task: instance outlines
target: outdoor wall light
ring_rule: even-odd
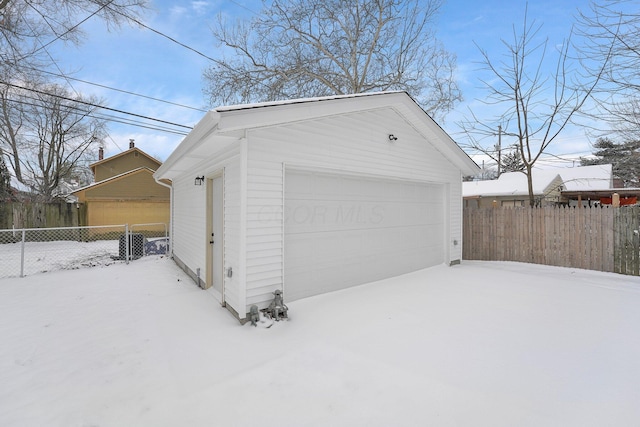
[[[397,140],[398,139],[395,135],[391,134],[389,134],[388,137],[389,140],[392,141],[392,142]]]
[[[201,186],[203,183],[205,178],[204,176],[200,176],[195,178],[194,185],[199,186]]]

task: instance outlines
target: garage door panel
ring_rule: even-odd
[[[304,235],[289,235],[287,239],[287,255],[290,260],[298,262],[301,258],[302,260],[310,258],[314,255],[313,251],[313,247],[309,245],[307,240]]]
[[[355,203],[351,201],[319,201],[294,199],[288,200],[285,210],[285,222],[288,228],[288,232],[293,233],[325,232],[336,231],[359,230],[377,227],[384,221],[386,212],[378,202],[363,202]]]
[[[361,233],[352,231],[347,233],[308,233],[289,236],[287,247],[288,254],[287,259],[294,262],[301,260],[314,258],[318,263],[327,262],[334,262],[342,257],[355,256],[359,256],[363,248],[368,243],[363,241],[366,238]]]
[[[312,174],[308,173],[297,173],[298,179],[290,180],[286,182],[286,190],[289,197],[307,197],[313,193],[312,184],[313,186]]]
[[[314,266],[310,269],[298,270],[300,269],[287,270],[287,281],[298,284],[302,284],[305,286],[291,286],[286,288],[286,296],[287,300],[295,300],[309,296],[307,289],[313,289],[313,295],[339,290],[351,286],[354,281],[358,280],[359,273],[362,269],[361,260],[347,260],[343,264],[335,266]]]
[[[433,241],[433,237],[440,235],[439,230],[433,230],[430,234],[428,226],[415,226],[406,228],[385,228],[364,233],[358,231],[317,233],[308,233],[290,236],[287,246],[288,259],[296,261],[314,258],[316,262],[338,262],[345,257],[367,254],[385,256],[390,256],[401,251],[424,251],[428,248],[433,247],[440,249],[441,245]]]
[[[428,184],[317,173],[287,171],[285,178],[285,289],[287,299],[292,300],[390,277],[441,263],[444,258],[443,190],[441,186]]]
[[[357,256],[362,248],[362,234],[356,231],[351,231],[347,232],[312,233],[307,237],[312,240],[311,245],[315,248],[314,252],[316,256],[326,258],[334,258],[342,256],[348,256],[352,254]]]
[[[382,226],[395,227],[415,226],[424,224],[430,220],[437,221],[437,218],[430,218],[430,209],[426,204],[406,203],[398,203],[393,206],[387,206],[383,209],[381,208],[378,210],[381,214],[382,220],[378,223]]]
[[[366,271],[363,272],[366,280],[361,283],[378,280],[388,274],[394,275],[395,272],[402,269],[402,265],[406,260],[399,254],[378,254],[380,255],[366,257],[365,266]]]

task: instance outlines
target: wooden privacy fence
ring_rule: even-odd
[[[579,268],[634,275],[640,275],[640,246],[639,242],[640,216],[640,206],[615,208],[607,207],[581,208],[557,207],[504,209],[496,208],[465,209],[463,215],[463,258],[469,260],[515,261],[567,267]]]
[[[0,229],[58,227],[71,227],[78,226],[81,213],[77,204],[60,201],[59,202],[45,203],[35,202],[31,203],[25,202],[0,202]]]

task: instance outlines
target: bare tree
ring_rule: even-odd
[[[482,82],[488,93],[484,102],[499,112],[489,122],[480,119],[470,110],[471,119],[466,119],[459,124],[469,137],[471,149],[488,155],[497,161],[497,154],[494,148],[496,129],[501,128],[502,136],[515,143],[516,150],[522,163],[522,171],[527,177],[530,206],[534,206],[536,202],[533,191],[532,170],[537,161],[556,140],[572,119],[583,107],[598,84],[602,71],[587,79],[580,73],[579,62],[569,55],[570,38],[563,43],[555,53],[557,57],[553,70],[545,73],[548,39],[540,37],[541,25],[527,22],[527,14],[525,10],[522,32],[518,32],[514,26],[512,42],[502,41],[507,51],[506,61],[494,62],[486,51],[479,47],[482,55],[484,69],[490,73]],[[608,57],[604,57],[600,70],[607,62]]]
[[[225,54],[203,73],[207,84],[205,91],[212,105],[233,102],[249,102],[389,90],[405,90],[412,94],[429,114],[438,115],[446,114],[462,97],[453,75],[456,65],[456,57],[445,50],[436,37],[434,24],[443,0],[275,0],[250,22],[236,22],[230,25],[220,16],[213,33]]]
[[[62,182],[79,174],[77,170],[94,147],[97,140],[104,135],[104,122],[92,116],[99,107],[95,107],[98,101],[71,95],[68,91],[58,85],[49,85],[34,87],[19,87],[13,86],[0,86],[0,153],[7,162],[16,180],[26,186],[43,200],[48,201],[55,197]]]
[[[636,139],[640,137],[640,10],[636,1],[622,0],[603,0],[599,2],[591,2],[589,10],[580,13],[578,29],[586,42],[580,47],[583,57],[601,60],[611,57],[602,75],[603,84],[601,89],[593,94],[601,107],[600,114],[605,114],[612,125],[626,139]],[[599,68],[587,68],[594,75],[600,72]]]
[[[93,146],[92,142],[104,132],[104,122],[92,117],[98,100],[83,98],[80,94],[73,95],[59,86],[46,84],[39,71],[54,63],[54,59],[49,54],[47,47],[54,42],[78,43],[84,35],[81,29],[81,24],[94,17],[100,18],[110,27],[116,27],[136,18],[146,7],[147,0],[0,0],[0,156],[4,159],[15,179],[46,200],[54,196],[62,180],[77,174],[77,170],[83,158]]]
[[[39,1],[19,0],[0,0],[0,62],[9,67],[28,66],[39,66],[52,60],[47,56],[46,48],[49,44],[58,41],[77,43],[82,38],[83,34],[80,28],[82,23],[95,16],[102,18],[109,26],[117,26],[127,21],[131,17],[135,17],[144,8],[148,0],[43,0]]]

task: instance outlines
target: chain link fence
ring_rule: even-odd
[[[146,224],[135,224],[131,225],[130,230],[131,235],[134,236],[132,242],[132,251],[139,256],[158,254],[167,254],[169,249],[169,244],[167,224],[163,223],[148,223]],[[142,248],[140,248],[140,243],[137,242],[142,242]]]
[[[169,252],[169,242],[166,224],[135,224],[130,227],[126,225],[46,228],[0,230],[0,278],[18,277],[51,271],[75,269],[108,265],[118,262],[128,262],[146,255],[157,254],[165,254]]]

